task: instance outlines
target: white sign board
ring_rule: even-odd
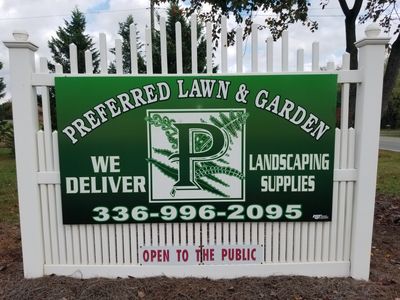
[[[239,264],[261,264],[263,260],[263,247],[259,245],[217,245],[213,246],[144,246],[140,247],[139,256],[139,261],[141,265],[201,265],[199,264],[208,265]]]

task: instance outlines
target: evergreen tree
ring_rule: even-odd
[[[181,22],[182,44],[182,67],[184,73],[192,73],[191,56],[191,34],[190,23],[184,15],[184,11],[178,6],[177,1],[171,1],[170,5],[167,11],[166,29],[167,43],[167,49],[168,73],[176,73],[176,65],[175,22]],[[206,40],[204,34],[204,27],[201,23],[197,23],[197,41],[198,73],[206,73]],[[159,30],[154,30],[152,44],[153,42],[153,73],[161,73],[161,57],[160,34]]]
[[[64,20],[65,24],[64,27],[59,26],[56,32],[56,37],[52,37],[48,42],[48,43],[54,62],[59,63],[63,66],[64,72],[70,72],[69,53],[69,46],[72,42],[77,46],[78,62],[78,73],[85,73],[85,51],[89,49],[92,53],[94,72],[98,72],[99,62],[99,52],[95,49],[93,40],[89,35],[84,33],[86,26],[86,20],[84,14],[76,7],[72,12],[71,21]],[[49,67],[54,70],[54,65]]]
[[[359,18],[360,23],[371,22],[378,22],[382,29],[383,28],[384,32],[390,34],[394,30],[392,34],[397,37],[391,40],[394,41],[389,45],[388,60],[385,70],[383,82],[382,105],[382,114],[383,116],[388,107],[389,103],[393,98],[392,94],[395,92],[397,81],[395,80],[400,79],[400,30],[399,2],[398,0],[367,0],[366,7],[366,13]],[[344,10],[341,2],[346,1],[340,0],[343,12]]]
[[[182,36],[182,64],[184,73],[192,73],[191,62],[191,36],[190,23],[184,15],[184,11],[177,5],[178,1],[172,1],[167,11],[166,29],[167,45],[167,55],[168,73],[176,73],[175,23],[180,21]],[[123,73],[127,73],[131,72],[129,27],[135,21],[130,14],[125,21],[119,23],[119,29],[118,33],[122,38]],[[198,47],[197,51],[198,57],[198,72],[202,73],[206,72],[206,42],[204,34],[204,26],[198,22],[197,26],[198,30],[197,34],[198,42]],[[160,30],[154,30],[152,34],[152,47],[153,69],[153,73],[161,73],[161,55],[160,34]],[[138,66],[138,73],[145,73],[147,69],[144,58],[140,51],[143,46],[139,39],[139,33],[137,32]],[[109,73],[116,73],[115,61],[110,64]],[[115,55],[115,47],[110,50]],[[216,71],[216,66],[213,70]]]
[[[71,21],[64,20],[64,27],[59,26],[56,32],[56,36],[51,38],[48,42],[48,45],[52,54],[52,58],[55,63],[61,64],[65,73],[69,73],[71,71],[69,57],[70,59],[69,46],[72,42],[77,46],[78,69],[79,73],[85,73],[85,51],[90,50],[92,54],[93,68],[95,73],[97,73],[99,68],[99,52],[95,49],[93,40],[89,35],[84,33],[86,26],[86,20],[84,14],[76,7],[72,12],[71,17]],[[56,130],[56,118],[55,95],[54,87],[49,89],[51,110],[52,128]],[[49,69],[54,72],[55,66],[51,63],[49,63]],[[39,106],[42,101],[38,98]]]
[[[4,91],[6,86],[3,80],[5,79],[1,78],[0,79],[0,99],[4,97],[5,96],[5,92]],[[3,65],[0,61],[0,70],[2,69]]]
[[[132,15],[129,15],[125,21],[119,23],[119,29],[118,33],[122,38],[122,47],[123,69],[123,73],[131,73],[131,59],[130,50],[131,52],[130,43],[130,25],[135,23]],[[143,46],[139,39],[139,33],[137,30],[136,35],[137,50],[138,52],[137,56],[138,58],[138,73],[145,73],[146,69],[145,63],[140,51]],[[109,71],[111,73],[116,73],[115,61],[110,64]],[[111,49],[111,51],[115,55],[115,48]]]
[[[12,104],[10,100],[9,100],[1,104],[0,105],[0,121],[7,120],[11,120],[13,119],[12,114]]]
[[[400,126],[400,76],[399,76],[396,82],[396,86],[394,87],[389,100],[387,109],[383,113],[381,123],[382,128],[388,128],[388,127],[392,129],[399,128]]]
[[[258,23],[258,28],[268,28],[275,40],[279,38],[283,31],[287,29],[289,25],[299,22],[308,27],[313,32],[318,29],[318,23],[310,19],[308,15],[309,11],[309,7],[313,1],[307,0],[293,0],[287,1],[265,0],[255,0],[249,1],[237,0],[233,1],[217,0],[189,0],[190,5],[185,8],[185,12],[190,15],[196,11],[200,19],[204,22],[208,21],[212,23],[213,31],[213,38],[219,37],[220,29],[219,24],[223,15],[229,18],[233,18],[238,23],[242,25],[244,29],[244,38],[251,33],[251,27],[254,17],[261,12],[266,16],[264,25]],[[236,30],[232,29],[228,34],[228,43],[233,45]],[[177,2],[177,0],[151,0],[156,4],[168,2]],[[321,0],[321,3],[330,0]],[[216,45],[218,40],[214,39]]]

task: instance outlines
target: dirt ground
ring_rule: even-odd
[[[19,231],[18,227],[0,223],[0,299],[155,299],[286,299],[385,299],[400,300],[400,198],[386,197],[381,195],[377,197],[370,280],[369,282],[359,281],[348,278],[313,278],[297,276],[258,278],[243,278],[231,280],[187,279],[177,279],[162,277],[147,279],[96,279],[84,280],[55,276],[48,276],[40,279],[28,280],[23,278]]]

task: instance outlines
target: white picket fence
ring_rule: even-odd
[[[297,69],[294,73],[308,74],[329,73],[338,74],[338,82],[341,86],[341,128],[336,128],[335,147],[332,222],[275,222],[271,222],[139,224],[81,225],[63,225],[62,219],[57,132],[52,132],[49,97],[49,87],[54,86],[54,76],[78,76],[77,51],[75,44],[70,45],[71,74],[64,74],[60,65],[56,65],[56,74],[49,73],[46,58],[40,58],[40,70],[35,70],[34,53],[38,48],[28,41],[28,34],[15,34],[16,40],[4,43],[10,50],[10,57],[20,216],[25,277],[37,277],[49,274],[69,275],[87,278],[96,276],[117,277],[133,276],[142,277],[161,275],[224,278],[248,276],[286,275],[293,274],[315,276],[349,276],[368,280],[373,218],[384,52],[388,38],[378,37],[380,31],[373,25],[366,30],[367,37],[357,43],[360,53],[358,70],[349,70],[349,55],[344,53],[341,69],[336,71],[333,63],[328,63],[326,72],[320,71],[319,45],[316,41],[312,46],[312,72],[304,72],[304,50],[297,49]],[[190,245],[242,245],[264,245],[264,263],[259,265],[248,265],[140,266],[138,258],[139,246]],[[276,74],[289,74],[289,45],[288,33],[284,32],[281,41],[281,71],[274,70],[274,44],[271,37],[266,38],[266,66],[260,67],[258,57],[258,30],[254,26],[251,38],[251,73]],[[122,74],[122,40],[115,40],[117,76],[138,76],[136,38],[136,30],[133,24],[130,30],[132,74]],[[106,36],[100,33],[100,74],[93,74],[92,55],[88,50],[85,54],[86,76],[105,76],[108,72]],[[350,82],[358,84],[355,130],[348,126]],[[226,18],[222,18],[220,72],[228,75]],[[162,74],[167,74],[167,50],[165,20],[161,18],[160,26]],[[197,72],[197,40],[196,15],[191,18],[191,41],[193,74]],[[182,75],[182,50],[181,25],[176,23],[176,55],[177,73]],[[242,31],[239,27],[236,38],[236,73],[243,73]],[[212,47],[211,24],[206,24],[207,58],[207,73],[212,74]],[[147,74],[152,74],[152,44],[150,30],[146,29],[145,55],[147,59]],[[37,88],[41,89],[43,120],[43,131],[38,128]]]

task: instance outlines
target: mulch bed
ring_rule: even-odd
[[[83,280],[59,276],[47,276],[43,278],[26,280],[23,276],[19,230],[18,226],[0,223],[0,299],[7,299],[179,299],[316,299],[385,299],[400,300],[400,197],[387,197],[383,195],[377,196],[373,243],[370,282],[354,280],[350,278],[314,278],[298,276],[285,276],[262,278],[242,278],[230,280],[217,280],[186,278],[182,279],[159,277],[148,279],[106,279],[100,278]]]

